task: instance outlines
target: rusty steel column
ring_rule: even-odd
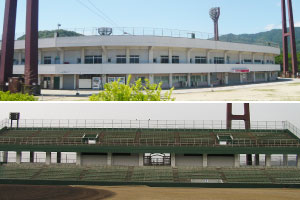
[[[27,0],[27,4],[26,27],[25,51],[25,78],[24,93],[28,93],[33,94],[40,93],[36,90],[39,90],[38,77],[38,26],[39,4],[39,0]]]
[[[294,21],[293,15],[292,0],[287,0],[288,13],[289,17],[289,32],[287,31],[286,12],[286,0],[281,0],[282,6],[282,28],[283,48],[283,70],[284,76],[288,75],[289,73],[289,69],[288,50],[288,37],[290,37],[291,54],[292,58],[292,77],[297,77],[298,69],[297,55],[296,46],[295,34]]]
[[[5,91],[7,91],[8,87],[7,87],[6,83],[8,83],[9,78],[12,77],[13,71],[13,66],[14,48],[15,32],[16,22],[17,4],[17,0],[6,0],[5,7],[4,22],[3,29],[2,44],[1,55],[0,76],[0,90]]]
[[[249,103],[245,103],[244,106],[244,115],[233,115],[232,110],[232,103],[228,103],[227,106],[227,128],[228,130],[232,129],[232,121],[241,120],[245,122],[245,128],[246,130],[250,130],[251,129],[250,118],[250,105]]]

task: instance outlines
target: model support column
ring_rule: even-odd
[[[283,166],[288,166],[288,156],[289,155],[285,154],[283,156]]]
[[[25,49],[25,78],[24,93],[35,94],[35,95],[40,94],[40,89],[38,83],[38,23],[39,5],[39,1],[37,0],[27,0],[26,28]]]
[[[129,64],[130,62],[130,49],[128,48],[126,48],[126,63]]]
[[[112,166],[112,153],[108,153],[107,156],[107,166]]]
[[[143,153],[139,153],[139,165],[140,167],[144,166],[144,154]]]
[[[16,152],[16,162],[17,164],[21,164],[21,152]]]
[[[0,75],[0,90],[7,91],[8,89],[7,85],[9,77],[12,77],[13,71],[13,65],[14,49],[15,31],[16,23],[17,1],[18,0],[6,0],[5,6],[4,21],[3,26],[2,43],[1,54]]]
[[[297,157],[296,164],[297,168],[300,168],[300,154],[298,154]]]
[[[203,154],[203,166],[205,169],[208,165],[208,155],[207,154]]]
[[[30,152],[30,157],[29,161],[30,163],[34,163],[34,152]]]
[[[50,165],[51,163],[51,152],[46,152],[46,165]]]
[[[255,165],[258,166],[260,165],[260,156],[261,155],[257,154],[255,156]]]
[[[176,154],[175,153],[171,153],[171,167],[176,167]]]
[[[188,84],[189,89],[192,85],[191,82],[191,74],[188,74],[188,79],[187,77]]]
[[[61,162],[61,152],[57,152],[57,164],[60,164]]]
[[[172,88],[173,86],[173,74],[169,74],[169,88]]]
[[[271,155],[270,154],[266,154],[265,161],[265,166],[267,167],[271,167]]]
[[[82,164],[81,153],[79,152],[77,152],[76,157],[76,164],[77,166],[81,166]]]
[[[234,162],[234,166],[237,168],[241,167],[240,166],[240,154],[235,154],[234,157],[235,155],[234,159],[235,161]]]

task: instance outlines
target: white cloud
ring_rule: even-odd
[[[281,25],[270,24],[268,25],[264,28],[267,32],[268,31],[275,29],[280,29],[281,27]]]
[[[300,27],[300,21],[296,22],[295,23],[295,27]]]

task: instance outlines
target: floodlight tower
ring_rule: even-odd
[[[293,0],[287,0],[288,11],[289,19],[289,32],[287,31],[286,4],[286,0],[281,0],[282,6],[282,29],[283,49],[283,75],[284,77],[288,76],[289,72],[288,45],[288,37],[290,37],[291,54],[292,58],[292,77],[297,77],[298,71],[297,53],[296,48],[295,31],[293,14],[292,1]]]
[[[220,7],[213,7],[215,8],[211,8],[209,13],[211,18],[214,22],[214,35],[215,41],[219,41],[219,36],[218,23],[220,15]]]

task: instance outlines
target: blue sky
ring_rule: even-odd
[[[235,33],[233,34],[248,33],[255,33],[265,31],[274,28],[279,28],[281,23],[280,0],[183,0],[109,0],[90,0],[98,8],[113,20],[118,26],[127,27],[148,27],[165,28],[197,31],[209,33],[213,32],[212,22],[208,14],[208,10],[212,7],[217,6],[221,6],[220,29],[220,34]],[[83,6],[79,1],[91,7],[87,0],[40,0],[40,15],[39,30],[51,29],[55,29],[58,23],[62,23],[62,28],[70,29],[75,28],[84,28],[107,26],[113,26]],[[18,0],[17,33],[21,34],[25,32],[25,10],[26,0]],[[297,26],[300,26],[300,0],[293,0],[295,22]],[[5,0],[0,0],[0,34],[2,32],[4,9]]]

